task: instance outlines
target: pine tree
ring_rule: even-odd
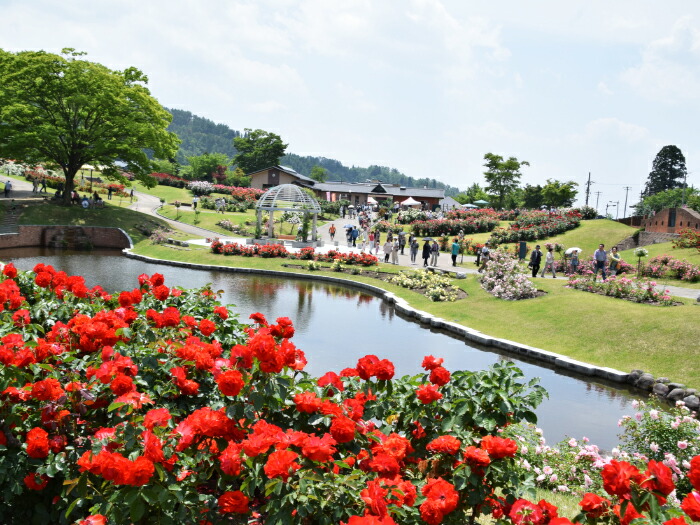
[[[680,149],[674,145],[663,146],[653,161],[652,170],[649,174],[645,187],[644,196],[648,196],[671,189],[683,187],[687,171],[685,158]]]

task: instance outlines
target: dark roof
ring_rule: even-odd
[[[367,183],[324,182],[326,183],[316,183],[313,187],[314,190],[348,193],[358,193],[380,195],[389,195],[397,197],[432,198],[444,199],[444,189],[432,188],[406,187],[387,184]],[[384,191],[376,191],[379,185]]]
[[[275,165],[247,174],[248,176],[252,176],[256,174],[269,171],[271,169],[276,169],[298,178],[305,183],[313,185],[317,182],[309,177],[299,173],[290,167],[283,166],[279,165]]]

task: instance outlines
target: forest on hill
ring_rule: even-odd
[[[233,138],[241,136],[241,132],[233,129],[224,124],[219,124],[184,110],[166,108],[173,116],[173,120],[168,130],[176,133],[182,142],[175,159],[180,165],[188,165],[187,157],[201,155],[205,153],[222,153],[232,158],[237,152],[233,144]],[[368,180],[379,180],[383,182],[407,186],[437,188],[444,188],[447,196],[459,193],[458,188],[447,185],[432,178],[415,178],[407,176],[395,169],[383,166],[349,167],[336,160],[320,157],[304,156],[288,153],[281,159],[280,164],[290,167],[299,173],[309,176],[314,166],[320,166],[328,171],[328,181],[361,182]]]

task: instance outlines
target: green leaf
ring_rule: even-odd
[[[131,520],[135,522],[139,521],[144,514],[146,509],[146,507],[143,499],[138,498],[130,505],[130,514]]]

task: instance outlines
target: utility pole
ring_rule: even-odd
[[[619,201],[616,201],[616,205],[615,203],[616,209],[616,220],[620,219],[619,218]]]
[[[591,173],[589,172],[588,176],[588,180],[586,186],[586,198],[585,205],[588,206],[589,201],[590,187],[592,183],[591,178]]]
[[[628,191],[632,188],[627,186],[624,188],[626,192],[624,208],[623,219],[626,218],[626,211],[628,196]]]
[[[599,192],[595,192],[596,196],[596,214],[598,211],[598,206],[599,198],[602,193],[603,192],[597,191]]]

